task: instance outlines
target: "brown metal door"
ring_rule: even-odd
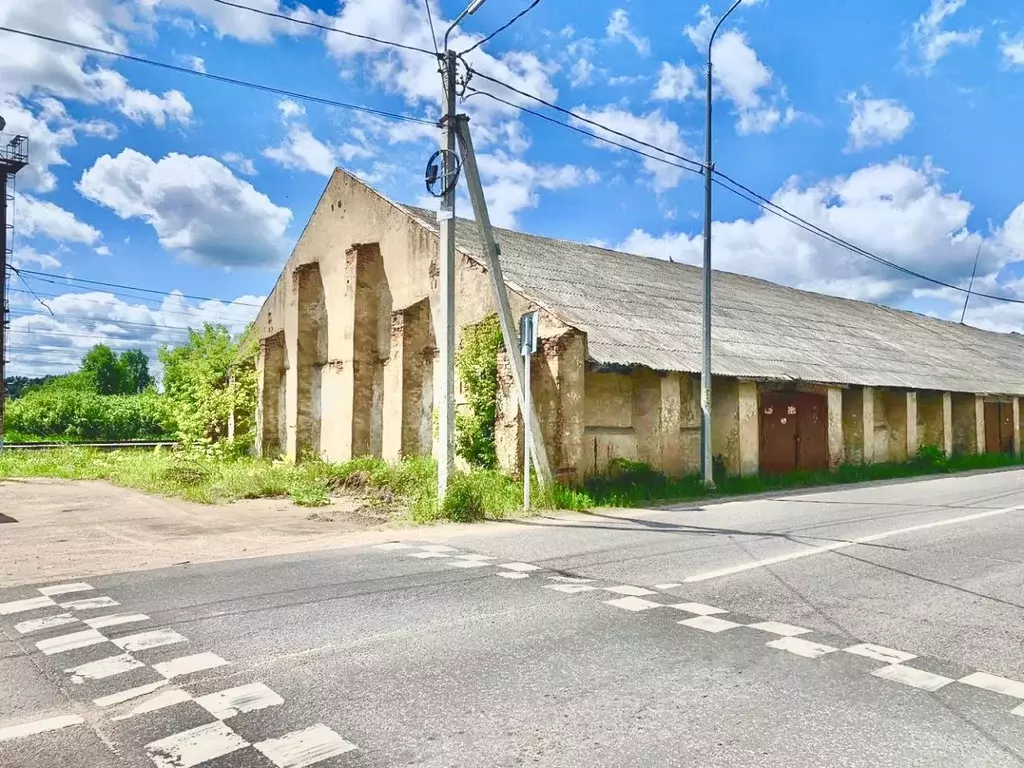
[[[793,395],[782,393],[761,393],[760,398],[760,471],[765,474],[783,474],[791,472],[797,468],[797,444],[798,426]]]
[[[797,468],[802,470],[825,469],[829,467],[827,441],[827,400],[825,396],[803,393],[796,396],[795,400],[798,422],[797,447]]]
[[[985,439],[986,453],[996,453],[1013,454],[1014,449],[1012,404],[1005,402],[986,402],[985,407]]]

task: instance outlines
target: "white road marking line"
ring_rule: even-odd
[[[414,553],[410,553],[409,556],[420,559],[449,558],[449,555],[443,553],[428,552],[418,552]]]
[[[84,623],[92,628],[96,629],[133,623],[149,620],[149,616],[142,614],[121,613],[119,614],[111,614],[84,620]]]
[[[460,560],[450,560],[447,564],[452,567],[463,568],[467,569],[472,568],[487,567],[489,563],[480,561]]]
[[[325,725],[319,723],[309,728],[291,733],[279,738],[266,740],[251,745],[274,763],[277,768],[305,768],[327,759],[358,749],[357,745],[347,741]]]
[[[35,645],[39,651],[46,655],[51,655],[106,642],[107,638],[96,630],[91,629],[79,632],[38,641]]]
[[[541,570],[540,566],[518,562],[512,562],[510,563],[501,564],[499,567],[512,571],[519,572],[529,572]]]
[[[157,682],[148,684],[95,699],[93,702],[98,707],[104,708],[123,703],[132,699],[146,695],[155,691],[167,684],[167,680],[162,680]]]
[[[654,594],[656,593],[652,590],[629,585],[621,585],[623,586],[605,587],[605,591],[617,594],[632,596],[641,596]]]
[[[676,588],[683,585],[679,583],[667,583],[663,584],[655,585],[655,589],[660,590],[666,590]]]
[[[459,550],[450,546],[440,545],[425,545],[419,547],[423,552],[446,553],[458,552]]]
[[[691,602],[686,603],[673,604],[669,607],[679,610],[698,615],[705,616],[727,613],[727,610],[718,608],[704,604]]]
[[[771,621],[767,621],[747,625],[753,628],[781,636],[786,637],[796,637],[800,635],[809,634],[811,630],[783,623]]]
[[[0,742],[61,729],[71,726],[83,724],[84,720],[81,716],[69,715],[44,719],[0,729]]]
[[[792,636],[787,636],[765,643],[769,647],[786,651],[802,657],[814,659],[834,652],[838,649],[826,645],[805,640]]]
[[[594,579],[558,575],[548,576],[548,580],[571,584],[586,584],[593,583]]]
[[[680,621],[679,624],[711,633],[717,633],[737,627],[742,625],[733,622],[705,615],[700,615],[692,618]]]
[[[138,705],[128,713],[111,718],[114,721],[121,721],[133,718],[137,716],[165,709],[178,704],[193,700],[192,695],[185,691],[178,689],[174,689],[162,693]]]
[[[208,695],[196,698],[195,701],[212,715],[220,720],[225,720],[241,713],[247,713],[285,704],[283,698],[262,683],[255,683],[213,693]]]
[[[42,596],[4,603],[0,603],[0,616],[47,608],[57,604],[50,597]]]
[[[556,584],[552,585],[544,585],[547,589],[568,594],[576,594],[590,591],[594,591],[598,589],[597,587],[581,584]]]
[[[118,602],[107,596],[102,596],[94,598],[90,598],[63,603],[59,603],[62,608],[78,611],[91,610],[119,606]]]
[[[1011,714],[1022,717],[1024,717],[1024,703],[1011,710]]]
[[[487,561],[492,561],[497,559],[496,557],[477,554],[467,554],[465,555],[459,555],[455,556],[458,560],[478,561],[482,562]]]
[[[837,541],[823,546],[813,547],[787,554],[691,576],[684,579],[686,583],[698,582],[732,575],[754,569],[778,564],[881,540],[894,536],[925,530],[968,522],[1009,513],[1024,509],[1024,505],[994,510],[878,533],[848,541]]]
[[[950,678],[904,666],[899,664],[894,664],[872,672],[871,675],[923,690],[934,692],[954,681]]]
[[[495,575],[508,579],[512,579],[515,580],[520,579],[529,578],[529,574],[525,573],[517,572],[499,572]]]
[[[614,600],[605,601],[605,604],[626,610],[636,612],[662,607],[662,604],[646,600],[633,596],[628,596]]]
[[[859,644],[843,649],[847,653],[870,658],[891,665],[897,664],[911,660],[918,657],[916,655],[872,644]]]
[[[1024,700],[1024,683],[1018,681],[981,672],[976,672],[960,679],[959,682],[970,686],[987,690]]]
[[[227,665],[230,663],[214,653],[203,653],[175,659],[153,665],[154,669],[163,676],[169,679]]]
[[[136,669],[144,667],[144,663],[127,654],[122,654],[64,669],[64,672],[72,676],[72,681],[80,685],[85,679],[93,680],[104,679]]]
[[[111,642],[126,651],[139,651],[188,642],[186,638],[171,629],[163,629],[149,631],[112,639]]]
[[[53,596],[86,591],[92,591],[93,587],[88,584],[79,582],[80,583],[70,583],[39,588],[38,591],[45,596]]]
[[[189,768],[231,753],[249,746],[248,742],[223,723],[219,721],[214,723],[178,733],[148,744],[144,748],[158,768]]]
[[[70,614],[59,614],[57,615],[39,619],[28,620],[15,625],[15,630],[22,634],[26,634],[55,627],[79,622],[80,620]]]
[[[388,543],[377,545],[373,548],[385,551],[394,551],[408,549],[412,548],[411,545],[395,542]]]

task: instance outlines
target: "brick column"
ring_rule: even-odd
[[[843,401],[844,393],[842,389],[835,387],[829,387],[827,391],[827,430],[828,458],[830,467],[835,468],[842,464],[845,459],[845,454],[843,420]]]

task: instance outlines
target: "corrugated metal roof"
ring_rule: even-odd
[[[735,377],[966,392],[1024,395],[1024,335],[995,333],[869,303],[811,293],[744,276],[716,271],[713,275],[713,374]],[[581,244],[496,229],[506,283],[587,334],[589,357],[598,364],[644,366],[657,370],[699,373],[701,364],[702,269]],[[458,248],[481,261],[484,257],[476,223],[460,219],[457,223]],[[406,206],[412,215],[436,227],[436,213]]]

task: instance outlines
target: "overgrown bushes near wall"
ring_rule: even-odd
[[[66,441],[113,441],[170,439],[176,431],[176,424],[168,402],[159,394],[151,390],[135,395],[101,395],[85,389],[46,386],[7,403],[6,416],[7,439],[12,442],[45,440]]]
[[[502,335],[497,315],[490,315],[479,323],[464,327],[462,339],[456,355],[456,370],[466,392],[467,406],[456,414],[456,453],[473,468],[494,469],[498,466],[495,442],[495,426],[498,391],[498,353],[503,347]]]

